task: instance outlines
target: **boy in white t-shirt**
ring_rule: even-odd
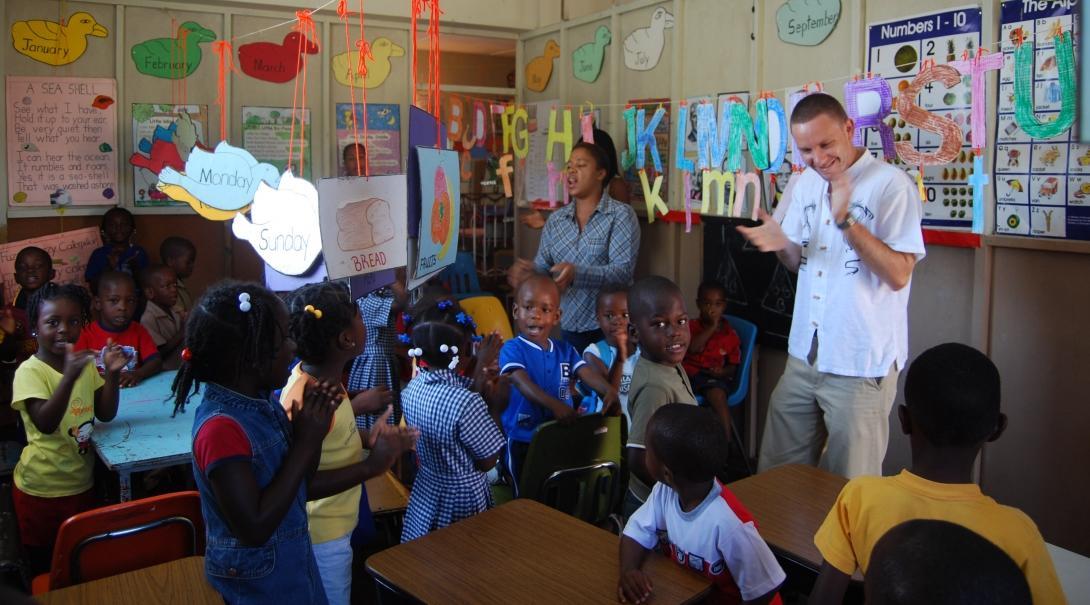
[[[714,587],[707,603],[780,603],[778,590],[787,577],[767,545],[760,536],[750,514],[727,488],[715,480],[715,472],[727,457],[728,449],[724,432],[716,415],[707,408],[675,403],[662,406],[652,415],[647,428],[645,462],[649,472],[657,481],[646,501],[629,519],[621,539],[618,596],[623,603],[642,603],[649,598],[653,588],[649,577],[640,570],[648,552],[661,542],[662,550],[678,564],[698,572],[712,580]]]
[[[630,333],[627,294],[627,286],[619,285],[607,285],[600,290],[596,303],[596,316],[604,338],[588,346],[582,353],[585,362],[608,379],[614,388],[618,389],[619,399],[623,414],[628,420],[628,394],[635,365],[640,356],[639,348],[634,342],[635,336]],[[602,412],[602,399],[592,390],[580,384],[580,390],[585,393],[580,405],[584,413]]]

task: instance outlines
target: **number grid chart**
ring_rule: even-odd
[[[1071,31],[1076,48],[1078,44],[1077,9],[1073,2],[1066,3],[1011,0],[1002,3],[1000,45],[1005,57],[998,90],[995,156],[996,234],[1090,240],[1090,145],[1078,144],[1077,125],[1050,139],[1034,139],[1020,128],[1015,120],[1014,85],[1014,63],[1015,41],[1020,34],[1026,44],[1034,43],[1033,104],[1036,117],[1042,121],[1060,115],[1062,97],[1055,47],[1051,34],[1057,23],[1063,32]]]
[[[982,12],[978,6],[956,9],[868,25],[868,70],[888,80],[894,98],[909,86],[920,71],[922,63],[930,60],[939,65],[960,59],[964,51],[975,54],[981,43]],[[972,226],[972,187],[967,183],[974,170],[970,142],[970,76],[966,74],[956,86],[947,89],[941,82],[932,82],[922,87],[916,103],[923,109],[952,120],[961,127],[964,137],[961,150],[954,163],[924,167],[923,227],[970,231]],[[909,125],[895,112],[884,120],[893,128],[895,141],[906,141],[924,153],[937,151],[941,143],[941,135]],[[869,129],[866,134],[866,146],[881,157],[881,140],[877,130]],[[919,166],[907,166],[897,157],[892,162],[910,172],[914,179]]]

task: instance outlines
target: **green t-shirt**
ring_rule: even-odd
[[[628,406],[631,423],[627,447],[645,448],[646,428],[651,417],[658,408],[669,403],[697,404],[692,388],[682,365],[670,366],[652,362],[645,356],[641,356],[633,371]],[[632,473],[628,487],[641,502],[646,500],[652,488],[644,484],[636,475]]]

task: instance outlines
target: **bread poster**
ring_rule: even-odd
[[[407,229],[406,180],[404,175],[326,178],[319,181],[319,217],[324,256],[329,278],[338,279],[406,266],[407,261],[406,246]]]

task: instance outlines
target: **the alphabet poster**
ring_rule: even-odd
[[[926,14],[884,23],[870,24],[868,28],[868,69],[886,79],[894,97],[907,88],[920,71],[922,63],[930,60],[939,65],[961,59],[965,50],[974,57],[981,44],[981,10],[978,6]],[[956,161],[949,164],[924,167],[923,227],[970,230],[972,226],[973,192],[968,180],[972,173],[973,158],[970,143],[970,93],[969,76],[965,75],[960,83],[950,89],[937,81],[924,85],[916,101],[917,105],[933,114],[953,120],[961,128],[965,138]],[[906,141],[925,154],[935,152],[942,144],[942,135],[907,124],[902,116],[895,112],[883,120],[893,128],[895,141]],[[866,146],[882,158],[881,139],[876,129],[869,129],[866,134]],[[894,163],[910,171],[914,179],[919,167],[902,165],[898,158]]]
[[[1005,61],[1000,76],[995,149],[996,233],[1000,234],[1090,240],[1090,145],[1078,144],[1077,129],[1072,128],[1049,140],[1034,139],[1020,128],[1015,120],[1014,85],[1014,41],[1020,33],[1024,38],[1024,44],[1033,44],[1034,54],[1032,83],[1034,116],[1043,122],[1058,115],[1061,108],[1061,90],[1055,46],[1050,33],[1057,22],[1063,32],[1072,32],[1073,41],[1078,45],[1077,5],[1070,3],[1018,1],[1003,2],[1001,10],[1001,45]]]
[[[295,109],[294,114],[294,141],[292,139],[293,109],[288,107],[244,107],[242,113],[243,147],[255,157],[258,161],[274,165],[281,172],[287,169],[289,157],[297,168],[301,153],[303,157],[303,179],[311,179],[311,140],[312,134],[311,113],[309,109]],[[300,140],[301,133],[305,139]]]
[[[400,118],[400,106],[396,104],[382,104],[370,103],[366,106],[367,112],[367,131],[365,140],[363,114],[364,104],[357,103],[355,107],[356,121],[357,127],[353,130],[352,111],[352,103],[337,103],[336,108],[336,126],[338,174],[345,175],[343,156],[345,147],[354,143],[356,133],[367,148],[370,174],[375,175],[399,174],[403,172],[401,161]]]
[[[456,257],[458,244],[460,209],[459,157],[456,151],[425,148],[416,148],[419,166],[421,209],[417,262],[413,272],[416,279],[432,274],[453,263]]]
[[[7,76],[7,150],[9,201],[14,206],[49,206],[53,202],[80,204],[115,204],[118,185],[116,103],[117,87],[114,79],[55,77]]]
[[[84,275],[89,257],[94,250],[102,245],[101,235],[97,226],[18,241],[0,244],[0,279],[3,285],[4,303],[11,304],[19,288],[14,277],[14,266],[16,257],[19,251],[30,246],[41,248],[51,256],[56,277],[53,281],[59,284],[84,284]]]
[[[157,189],[158,176],[162,169],[169,166],[175,170],[184,171],[186,162],[194,146],[198,144],[207,144],[208,112],[207,105],[185,105],[134,103],[133,108],[133,126],[132,130],[133,152],[128,161],[133,168],[133,183],[134,199],[137,206],[176,206],[185,207],[184,203],[170,200],[167,195]]]
[[[330,279],[338,279],[405,266],[407,261],[407,195],[405,175],[385,175],[387,176],[326,178],[319,182],[319,215],[325,263]]]

